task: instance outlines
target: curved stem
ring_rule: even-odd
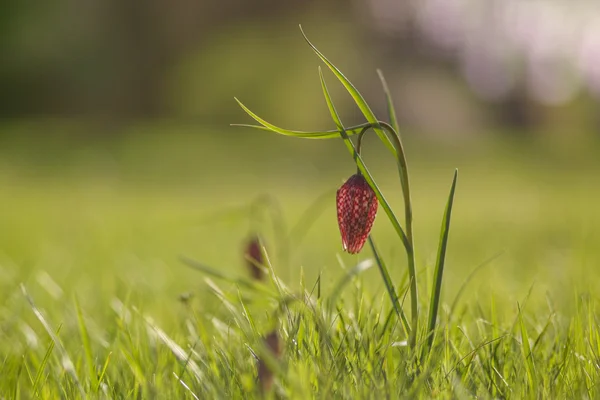
[[[369,123],[369,125],[363,127],[358,135],[357,143],[356,148],[356,152],[354,156],[355,162],[356,164],[357,158],[357,157],[361,155],[362,141],[364,134],[372,127]],[[358,163],[357,165],[357,173],[360,173],[360,168],[358,168]]]
[[[383,128],[388,134],[393,143],[396,152],[396,156],[404,200],[406,232],[407,243],[405,245],[408,261],[408,266],[410,282],[412,328],[409,343],[411,347],[415,347],[419,313],[418,304],[418,290],[416,274],[413,233],[412,205],[410,191],[409,178],[405,153],[400,136],[390,124],[379,120],[377,124],[370,124],[362,129],[358,136],[357,149],[358,154],[360,151],[363,137],[365,132],[370,128]]]

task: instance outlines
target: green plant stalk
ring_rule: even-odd
[[[363,134],[369,128],[379,127],[384,129],[388,134],[396,151],[394,154],[396,158],[401,184],[404,202],[405,214],[405,227],[406,241],[405,246],[408,262],[408,267],[410,282],[411,306],[411,322],[412,330],[409,339],[409,346],[414,347],[416,343],[416,336],[419,316],[418,297],[418,290],[416,273],[413,232],[412,202],[410,192],[409,177],[405,153],[402,142],[398,133],[390,124],[379,120],[377,125],[374,124],[363,129],[359,135],[357,149],[360,149],[360,145]]]
[[[449,234],[451,217],[458,172],[459,171],[455,170],[449,196],[447,202],[442,222],[435,270],[434,275],[434,285],[432,289],[429,313],[429,319],[427,335],[427,343],[424,355],[428,354],[433,344],[438,311],[441,298],[441,292],[445,259],[447,245]]]

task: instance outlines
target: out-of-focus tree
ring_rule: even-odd
[[[8,2],[0,15],[0,45],[3,55],[0,65],[0,90],[3,94],[0,101],[0,114],[7,116],[42,114],[129,116],[155,116],[164,113],[165,82],[169,72],[186,52],[192,51],[211,39],[212,33],[237,21],[270,21],[310,8],[317,0],[293,0],[284,2],[273,0],[215,0],[209,1],[187,0],[133,0],[129,1],[113,0],[55,0],[51,2]]]
[[[386,42],[388,51],[396,54],[395,62],[406,59],[447,63],[462,77],[474,94],[483,101],[497,106],[498,115],[507,125],[531,127],[537,123],[540,113],[538,107],[558,107],[566,105],[583,95],[596,100],[600,99],[600,3],[594,0],[561,1],[545,0],[408,0],[404,1],[382,0],[367,0],[362,6],[369,17],[366,25],[375,34],[376,40]]]

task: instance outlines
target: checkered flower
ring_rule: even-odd
[[[340,188],[337,192],[336,201],[338,223],[341,235],[344,250],[351,254],[359,253],[368,238],[376,215],[378,203],[375,193],[361,174],[357,173],[349,178]]]

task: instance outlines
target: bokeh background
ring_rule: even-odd
[[[93,1],[56,0],[49,2],[8,1],[0,13],[0,268],[3,285],[12,289],[21,280],[55,297],[70,291],[85,293],[87,304],[105,303],[111,294],[141,296],[150,308],[185,291],[200,292],[202,276],[182,265],[176,258],[183,253],[217,268],[245,275],[240,253],[247,235],[259,230],[275,255],[281,242],[268,217],[275,205],[257,213],[249,205],[259,196],[272,196],[280,206],[288,230],[301,220],[313,225],[301,242],[291,243],[291,261],[273,264],[276,271],[290,286],[297,286],[301,275],[310,283],[320,274],[328,285],[369,252],[356,256],[341,255],[333,198],[336,189],[355,169],[341,141],[307,141],[228,125],[251,122],[233,100],[234,96],[272,123],[292,129],[333,129],[316,72],[319,62],[303,40],[297,25],[301,23],[309,38],[353,81],[381,118],[385,118],[385,102],[375,69],[383,70],[393,94],[412,172],[419,269],[430,280],[440,221],[454,167],[460,171],[447,268],[447,293],[456,292],[468,272],[495,254],[502,254],[479,275],[473,296],[487,295],[491,290],[505,294],[507,303],[523,296],[534,282],[540,294],[552,289],[556,298],[569,297],[573,287],[595,287],[594,273],[600,256],[599,165],[600,103],[600,5],[596,0],[559,1],[545,0],[292,0],[207,0]],[[400,216],[403,206],[393,162],[374,136],[366,138],[365,157]],[[407,268],[401,246],[381,212],[373,233],[398,280]],[[362,123],[360,113],[332,75],[326,76],[345,124]],[[382,287],[375,270],[365,273],[374,290]],[[309,219],[303,214],[312,203],[317,204]]]

